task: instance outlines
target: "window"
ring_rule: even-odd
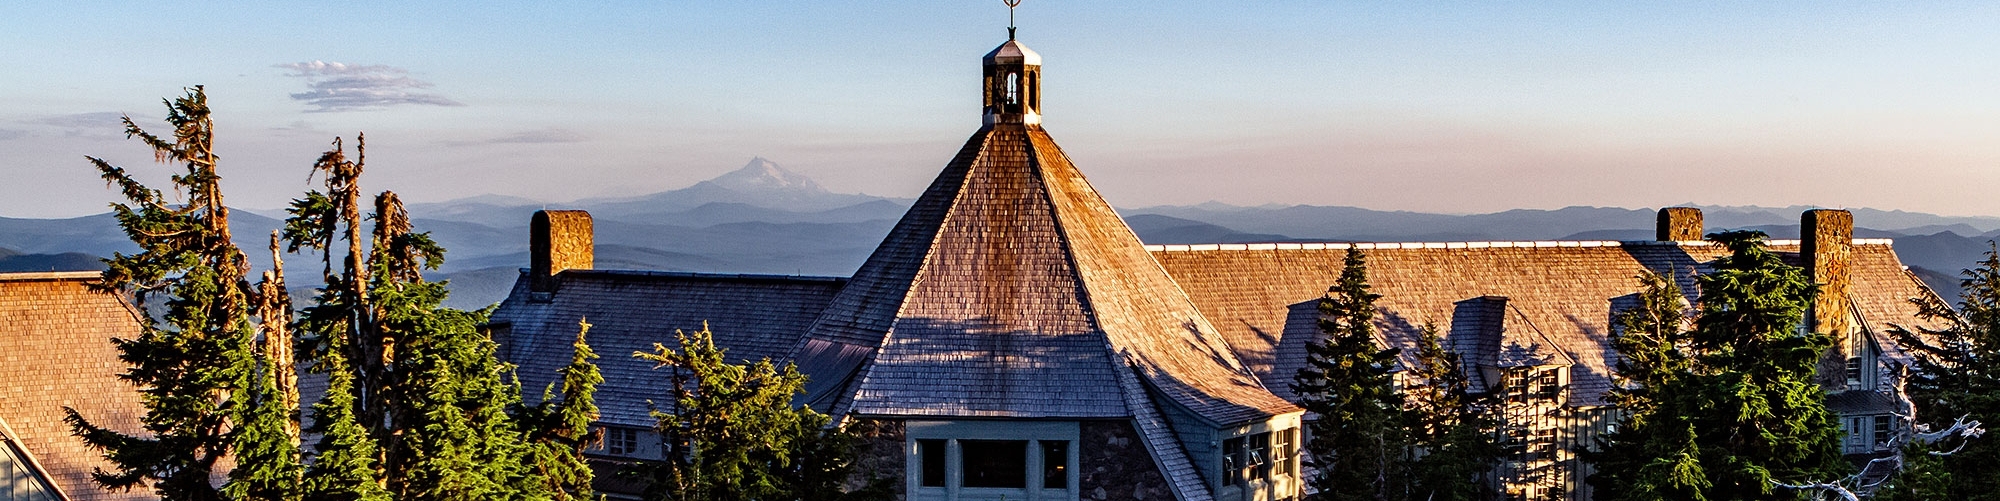
[[[1860,358],[1848,358],[1846,361],[1846,383],[1849,388],[1856,389],[1862,384],[1862,362]]]
[[[1297,473],[1293,470],[1293,457],[1296,456],[1297,438],[1298,430],[1294,428],[1278,431],[1274,438],[1272,461],[1276,464],[1275,471],[1277,475],[1293,475]]]
[[[1873,445],[1878,448],[1885,447],[1888,443],[1892,427],[1891,417],[1886,415],[1873,416]]]
[[[1539,373],[1536,378],[1536,396],[1539,398],[1554,398],[1558,396],[1561,387],[1559,370],[1547,370]]]
[[[1863,437],[1864,418],[1855,417],[1848,420],[1847,425],[1847,447],[1851,451],[1860,449],[1864,444],[1862,443]]]
[[[1043,461],[1042,482],[1042,487],[1050,489],[1065,489],[1068,485],[1068,441],[1040,441]]]
[[[1026,488],[1027,440],[961,440],[963,472],[963,486],[968,487],[1013,488]]]
[[[920,485],[927,487],[944,487],[946,483],[946,459],[947,441],[940,439],[925,439],[916,441],[921,465],[920,476]]]
[[[606,427],[604,431],[604,446],[606,454],[623,456],[632,455],[638,453],[639,431],[626,428]]]
[[[1240,471],[1245,467],[1245,438],[1240,437],[1225,439],[1223,443],[1223,481],[1223,485],[1235,485],[1241,482]]]
[[[1251,478],[1269,478],[1271,470],[1270,450],[1271,433],[1259,433],[1250,436],[1247,447]]]
[[[1012,105],[1020,103],[1020,92],[1019,75],[1015,73],[1008,73],[1006,77],[1006,104]]]
[[[1503,377],[1505,382],[1507,397],[1508,401],[1514,403],[1525,403],[1528,392],[1528,381],[1526,370],[1515,369],[1507,371]]]

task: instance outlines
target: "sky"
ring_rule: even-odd
[[[1123,207],[1203,203],[1344,205],[1389,210],[1465,213],[1578,205],[1648,207],[1676,204],[1859,207],[2000,217],[2000,11],[1993,2],[1247,2],[1028,0],[1017,11],[1021,40],[1044,56],[1045,126],[1111,203]],[[224,187],[233,206],[275,209],[311,186],[308,166],[336,138],[368,134],[367,190],[393,190],[415,203],[495,193],[547,202],[643,194],[684,187],[763,156],[837,191],[913,198],[979,126],[979,56],[1005,40],[1007,9],[997,0],[837,2],[650,2],[68,2],[0,7],[0,217],[67,217],[102,212],[115,197],[82,157],[96,155],[161,182],[172,171],[119,131],[121,113],[164,133],[162,99],[205,84],[215,116]]]

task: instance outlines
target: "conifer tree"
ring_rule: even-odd
[[[1420,454],[1410,464],[1411,499],[1442,501],[1467,501],[1493,497],[1485,483],[1478,480],[1492,471],[1502,452],[1491,431],[1495,425],[1493,398],[1473,395],[1460,355],[1444,347],[1437,327],[1427,324],[1422,330],[1415,356],[1416,365],[1410,370],[1405,392],[1408,402],[1411,442]]]
[[[1611,461],[1599,463],[1598,498],[1624,500],[1691,499],[1796,499],[1801,493],[1776,484],[1834,478],[1848,467],[1839,459],[1839,425],[1823,404],[1823,390],[1811,381],[1818,359],[1831,344],[1830,336],[1798,329],[1817,289],[1800,269],[1785,264],[1765,247],[1762,232],[1736,231],[1708,235],[1710,240],[1726,247],[1731,254],[1713,262],[1714,271],[1696,278],[1701,294],[1693,330],[1678,334],[1665,297],[1671,288],[1649,285],[1649,294],[1656,294],[1645,308],[1663,314],[1637,313],[1627,318],[1634,323],[1616,346],[1633,354],[1624,378],[1647,385],[1644,393],[1623,393],[1618,397],[1640,404],[1606,446]],[[1647,322],[1637,317],[1657,317]]]
[[[744,364],[726,363],[725,352],[714,344],[713,333],[705,326],[700,332],[677,332],[679,350],[656,344],[653,352],[637,352],[634,356],[657,363],[657,368],[670,368],[675,399],[667,408],[653,411],[667,448],[665,461],[643,465],[641,474],[649,484],[646,498],[681,501],[724,499],[747,500],[838,500],[887,499],[887,492],[880,483],[851,493],[839,484],[850,471],[855,438],[840,429],[829,427],[829,418],[808,408],[794,408],[789,402],[804,389],[805,377],[789,364],[781,368],[766,360]]]
[[[344,371],[349,392],[331,395],[320,405],[349,451],[321,450],[315,469],[342,472],[342,481],[325,483],[316,493],[336,499],[372,498],[376,489],[365,485],[371,469],[376,483],[393,498],[403,500],[545,499],[555,495],[549,489],[569,486],[568,494],[588,494],[576,488],[574,470],[553,479],[540,474],[537,461],[556,459],[539,454],[530,436],[575,434],[572,423],[559,423],[565,430],[543,430],[550,423],[525,414],[511,365],[496,360],[497,346],[481,328],[490,311],[467,312],[442,306],[447,293],[443,283],[425,281],[421,272],[441,264],[444,250],[424,233],[415,232],[397,195],[386,191],[374,198],[373,230],[363,233],[359,177],[365,167],[365,140],[357,138],[357,157],[349,161],[339,139],[314,166],[324,177],[326,191],[312,191],[294,202],[284,232],[291,250],[309,249],[322,252],[325,285],[298,323],[310,335],[306,344],[319,369]],[[567,402],[577,402],[576,410],[588,411],[594,383],[565,388]],[[333,265],[340,240],[348,244],[339,266]],[[579,448],[564,461],[582,464]],[[360,435],[340,424],[347,419],[356,424]]]
[[[1918,422],[1936,428],[1940,421],[1965,416],[1982,420],[2000,420],[2000,251],[1989,242],[1989,249],[1974,268],[1963,270],[1962,289],[1956,311],[1941,300],[1920,301],[1925,316],[1947,325],[1943,329],[1894,330],[1900,344],[1913,353],[1915,362],[1906,383],[1909,398],[1915,403]],[[2000,443],[1993,440],[1968,441],[1949,456],[1936,459],[1925,454],[1907,455],[1916,459],[1896,490],[1907,496],[1918,485],[1926,486],[1938,499],[2000,500]]]
[[[108,490],[148,486],[166,500],[293,499],[298,471],[296,447],[289,434],[291,420],[274,373],[291,367],[291,360],[272,360],[259,347],[264,335],[252,309],[267,300],[248,282],[248,258],[230,241],[229,210],[224,203],[213,142],[214,127],[203,87],[195,86],[183,96],[166,102],[173,135],[168,139],[148,133],[126,116],[123,121],[128,138],[137,138],[154,150],[156,161],[180,164],[182,171],[172,177],[173,198],[136,180],[124,169],[99,158],[87,157],[108,183],[117,186],[129,203],[112,205],[120,226],[142,252],[132,255],[114,254],[97,288],[129,297],[144,319],[138,338],[113,340],[130,368],[119,377],[137,386],[147,413],[141,418],[146,434],[136,436],[101,427],[69,408],[67,420],[78,437],[105,454],[114,469],[95,471],[93,477]],[[212,483],[219,460],[233,455],[236,467],[221,490]]]
[[[530,428],[529,439],[534,448],[534,464],[537,475],[544,480],[546,490],[554,501],[592,500],[594,496],[591,486],[594,474],[581,452],[597,443],[599,431],[591,426],[600,416],[594,400],[595,387],[604,380],[592,360],[599,358],[586,343],[586,336],[591,325],[581,320],[571,363],[560,370],[562,387],[559,399],[554,383],[543,392],[542,402],[516,413]]]
[[[1365,256],[1358,249],[1348,249],[1339,281],[1320,302],[1320,325],[1326,339],[1308,345],[1307,366],[1299,371],[1292,386],[1301,406],[1320,417],[1308,425],[1311,438],[1305,445],[1319,471],[1315,487],[1319,490],[1318,499],[1383,501],[1401,498],[1405,489],[1402,471],[1408,443],[1403,396],[1396,390],[1393,378],[1400,350],[1380,348],[1373,334],[1374,301],[1380,296],[1368,291]]]
[[[342,347],[334,345],[320,358],[314,371],[328,375],[327,390],[322,400],[313,406],[314,418],[312,431],[321,436],[315,448],[317,453],[307,470],[302,487],[304,501],[389,501],[389,493],[381,484],[378,459],[378,447],[366,428],[356,421],[353,402],[354,376],[346,364]]]

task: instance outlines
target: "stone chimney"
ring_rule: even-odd
[[[1800,254],[1803,266],[1814,282],[1820,286],[1820,293],[1811,308],[1809,329],[1830,335],[1838,342],[1844,340],[1849,329],[1848,292],[1850,281],[1850,265],[1852,258],[1853,218],[1847,210],[1815,209],[1802,214]]]
[[[1703,239],[1704,224],[1701,209],[1692,207],[1669,207],[1658,210],[1656,239],[1660,241],[1698,241]]]
[[[586,210],[544,210],[535,212],[532,220],[530,242],[531,250],[530,291],[540,293],[554,293],[560,284],[556,276],[564,270],[592,270],[594,257],[593,226],[592,219]]]

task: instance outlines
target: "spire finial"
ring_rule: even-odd
[[[1016,32],[1015,19],[1015,8],[1020,4],[1021,0],[1002,0],[1009,8],[1009,26],[1008,28],[1009,40],[1014,40]]]

